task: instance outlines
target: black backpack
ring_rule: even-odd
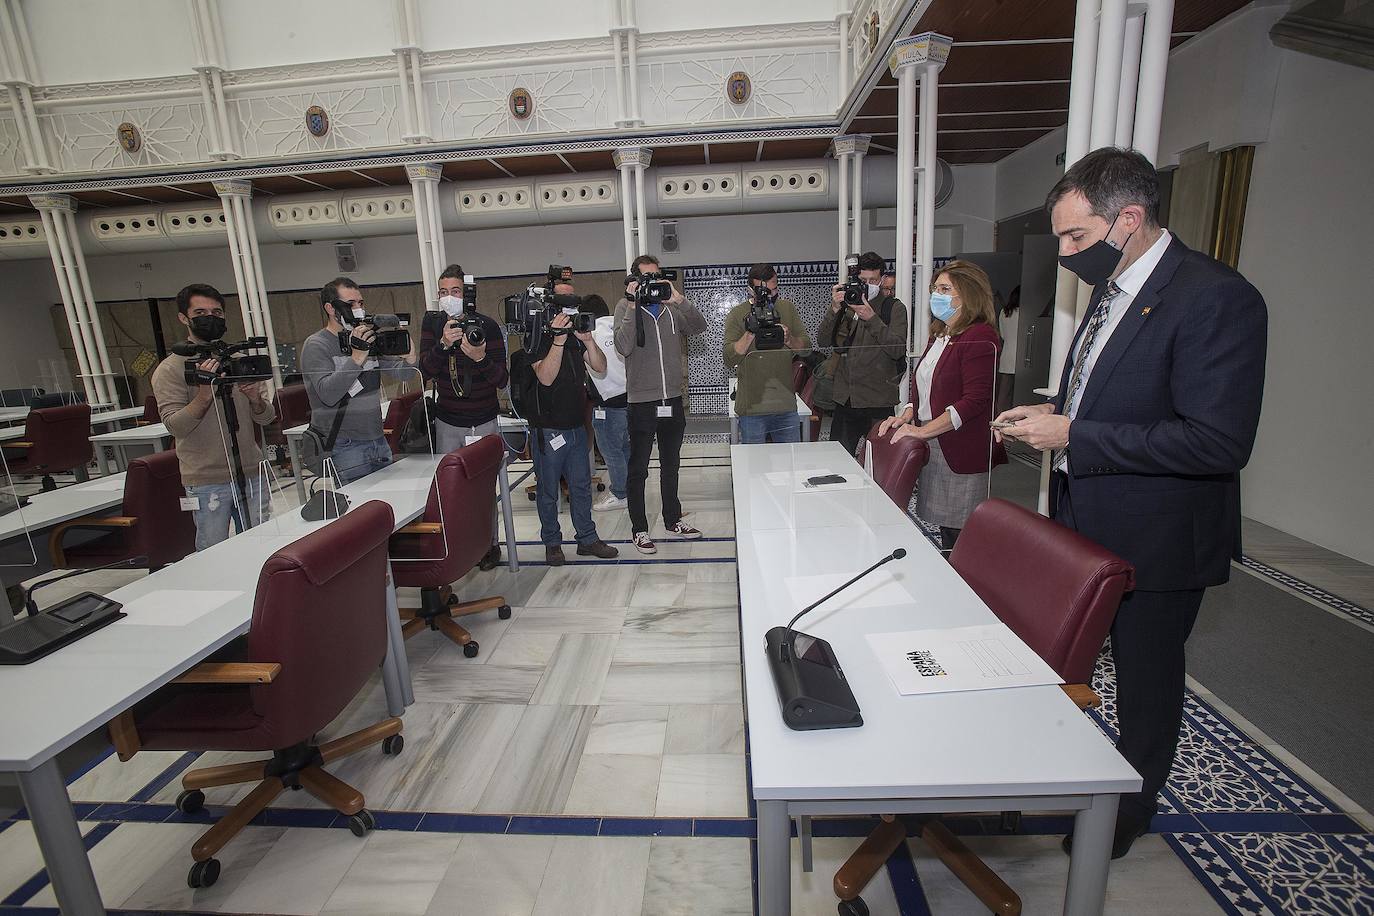
[[[511,353],[509,365],[511,407],[517,416],[526,420],[531,428],[540,428],[544,425],[539,406],[539,385],[528,350],[522,348]]]

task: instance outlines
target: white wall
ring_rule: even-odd
[[[397,43],[392,0],[221,0],[219,7],[228,67],[239,69],[387,55]],[[457,4],[450,6],[450,18],[460,18]]]
[[[186,0],[128,0],[124,2],[93,2],[89,0],[23,0],[23,9],[37,63],[39,81],[49,85],[120,80],[190,74],[194,62],[190,19]]]
[[[4,283],[0,283],[0,317],[3,321],[4,333],[0,333],[0,387],[20,387],[27,384],[36,384],[46,364],[57,361],[65,366],[65,360],[60,349],[49,311],[51,304],[61,302],[51,264],[47,261],[3,262]]]
[[[1058,128],[998,162],[995,173],[995,216],[998,220],[1043,207],[1047,194],[1064,172],[1063,165],[1056,162],[1056,158],[1065,151],[1066,128]]]
[[[1260,290],[1268,303],[1270,341],[1261,430],[1253,458],[1243,477],[1244,512],[1252,518],[1367,563],[1374,563],[1374,416],[1370,342],[1374,340],[1370,256],[1374,241],[1367,210],[1374,197],[1370,150],[1374,148],[1374,72],[1289,51],[1270,49],[1281,61],[1269,141],[1257,146],[1239,268]]]

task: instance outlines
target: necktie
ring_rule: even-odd
[[[1084,370],[1088,356],[1091,352],[1098,334],[1108,320],[1111,304],[1123,291],[1113,282],[1109,282],[1106,289],[1096,306],[1087,326],[1078,355],[1073,366],[1064,403],[1065,414],[1072,420],[1076,412],[1078,397],[1086,380]],[[1052,457],[1052,469],[1061,470],[1065,464],[1067,453],[1067,447],[1054,450]]]

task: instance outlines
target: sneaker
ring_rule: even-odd
[[[613,493],[607,492],[593,504],[593,511],[610,511],[622,509],[627,507],[628,503],[627,499],[615,497]]]
[[[587,544],[580,544],[577,549],[577,554],[583,556],[592,556],[604,559],[610,559],[618,557],[619,553],[618,549],[607,544],[604,541],[598,540]]]
[[[633,534],[633,542],[636,549],[643,554],[655,554],[657,551],[656,546],[650,537],[647,532],[637,532]]]
[[[560,546],[555,545],[546,547],[546,561],[549,566],[561,566],[565,564],[565,554]]]
[[[694,540],[702,537],[702,533],[683,521],[679,520],[671,526],[664,526],[669,537],[687,540]]]

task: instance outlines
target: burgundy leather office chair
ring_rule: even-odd
[[[91,409],[86,403],[73,405],[34,409],[27,414],[24,440],[3,443],[9,471],[12,476],[42,475],[42,490],[47,491],[57,489],[52,474],[74,471],[78,481],[88,480],[87,467],[95,456],[89,440]]]
[[[914,437],[904,437],[894,444],[890,442],[892,432],[880,436],[876,424],[867,437],[867,448],[871,449],[872,463],[871,473],[875,481],[902,511],[906,511],[921,471],[929,460],[929,447],[925,441]]]
[[[421,588],[421,607],[400,609],[406,639],[426,628],[440,632],[462,647],[466,658],[476,657],[480,647],[454,618],[497,608],[500,619],[509,619],[512,610],[501,595],[461,603],[452,595],[451,584],[479,565],[492,546],[497,474],[505,449],[498,435],[486,435],[473,444],[447,453],[438,464],[422,520],[403,527],[391,540],[392,576],[396,586]]]
[[[114,516],[86,516],[60,524],[52,530],[49,540],[50,559],[53,569],[89,568],[140,556],[147,556],[146,569],[155,570],[186,557],[195,550],[195,525],[191,514],[181,509],[180,500],[185,496],[176,451],[168,450],[130,460],[125,479],[121,514]],[[105,533],[85,543],[64,547],[64,537],[70,529],[100,530]]]
[[[278,419],[283,430],[309,422],[311,409],[305,383],[284,385],[277,393],[276,404]]]
[[[799,395],[811,376],[812,372],[810,365],[804,360],[799,358],[792,359],[792,378],[791,382],[793,392]]]
[[[152,425],[162,422],[155,395],[149,394],[144,401],[144,413],[135,423],[139,426]]]
[[[188,816],[204,808],[206,788],[253,782],[255,788],[194,843],[188,883],[193,889],[214,884],[221,868],[214,855],[285,789],[303,789],[347,817],[350,830],[361,838],[376,825],[361,793],[322,769],[327,764],[381,742],[384,754],[398,754],[403,747],[401,719],[392,717],[348,735],[320,743],[314,737],[343,712],[382,663],[387,647],[386,622],[387,542],[393,526],[392,510],[385,502],[370,501],[280,550],[267,560],[260,573],[250,629],[239,660],[206,662],[198,665],[110,724],[111,740],[122,761],[140,750],[271,751],[271,759],[191,770],[183,775],[177,809]]]
[[[386,439],[394,456],[401,454],[400,441],[411,412],[423,391],[416,391],[396,396],[390,401],[383,425],[383,432]]]
[[[1089,685],[1095,661],[1104,643],[1121,598],[1134,584],[1134,567],[1106,549],[1058,523],[1000,498],[982,502],[969,518],[948,561],[992,611],[1067,682],[1062,689],[1081,709],[1101,704]],[[937,819],[923,820],[921,836],[948,868],[993,912],[1014,916],[1022,911],[1020,897]],[[858,895],[906,835],[903,825],[894,818],[886,817],[834,876],[834,891],[841,900],[841,913],[866,913]]]

